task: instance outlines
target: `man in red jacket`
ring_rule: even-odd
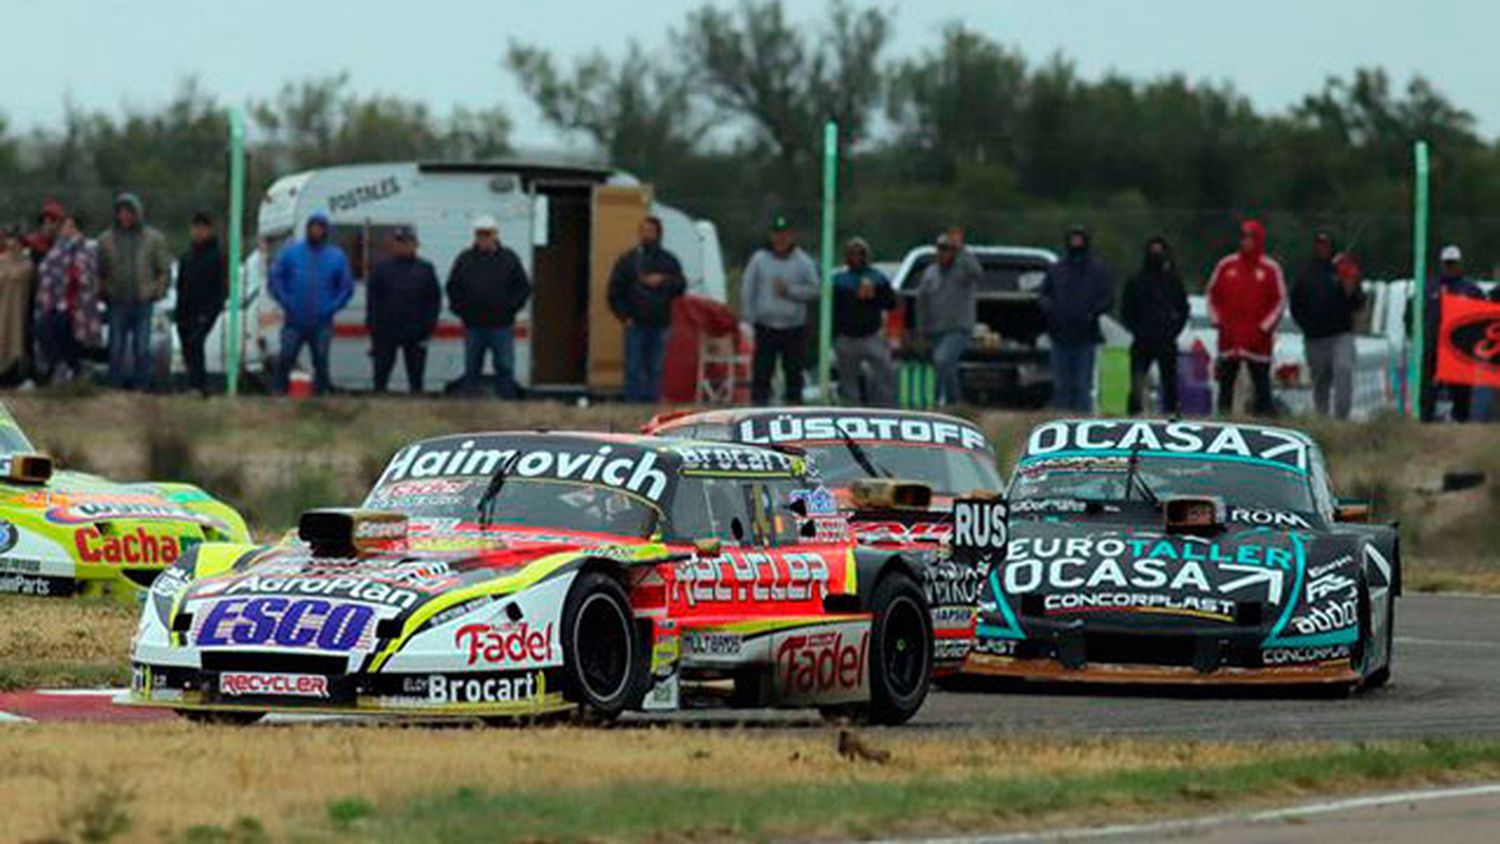
[[[1248,366],[1254,390],[1253,410],[1258,415],[1268,416],[1273,413],[1270,376],[1274,330],[1284,311],[1287,300],[1286,286],[1281,266],[1265,254],[1265,228],[1259,221],[1249,220],[1242,223],[1239,250],[1218,263],[1209,282],[1206,296],[1209,315],[1219,332],[1216,374],[1219,389],[1218,408],[1221,416],[1232,413],[1234,387],[1242,362]]]

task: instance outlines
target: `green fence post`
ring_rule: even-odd
[[[245,138],[244,116],[240,107],[230,109],[229,211],[227,220],[229,292],[227,329],[229,337],[226,366],[226,380],[227,394],[233,398],[238,391],[243,337],[241,327],[242,273],[243,254],[242,239],[245,180],[244,146]]]
[[[1413,258],[1412,335],[1409,348],[1407,376],[1407,393],[1408,413],[1413,418],[1420,419],[1425,357],[1424,352],[1426,311],[1426,292],[1425,287],[1429,205],[1429,149],[1426,141],[1416,141],[1414,149],[1415,176],[1414,195]]]
[[[838,127],[836,122],[828,121],[824,128],[824,169],[822,213],[821,260],[822,268],[821,291],[819,318],[819,385],[821,401],[826,404],[831,401],[830,360],[832,345],[832,279],[835,250],[834,240],[836,229],[835,223],[838,155]]]

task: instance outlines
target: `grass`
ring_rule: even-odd
[[[130,642],[139,617],[136,607],[107,599],[44,599],[0,595],[0,691],[41,686],[74,687],[115,686],[128,680],[128,655]]]
[[[1234,744],[1101,739],[1070,741],[892,730],[867,732],[865,741],[892,753],[888,765],[849,761],[838,755],[834,730],[572,729],[488,729],[326,725],[239,729],[166,722],[141,725],[40,725],[0,730],[0,793],[27,797],[3,802],[5,838],[81,839],[80,828],[127,840],[256,841],[290,838],[414,841],[760,839],[774,837],[839,837],[1011,829],[1208,811],[1296,799],[1305,795],[1489,778],[1500,775],[1500,743],[1442,743],[1347,746],[1295,743]]]

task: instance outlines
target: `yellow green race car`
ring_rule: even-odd
[[[156,576],[196,544],[207,541],[247,542],[251,537],[244,521],[234,509],[192,485],[176,483],[118,483],[81,472],[57,470],[49,457],[38,453],[8,410],[0,403],[0,592],[42,596],[67,596],[77,594],[111,594],[127,598],[143,595]]]

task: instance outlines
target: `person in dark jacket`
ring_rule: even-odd
[[[310,349],[317,394],[322,395],[332,391],[329,363],[335,316],[353,297],[355,283],[346,253],[332,239],[332,227],[329,215],[316,211],[307,220],[303,238],[283,248],[270,268],[268,285],[273,298],[284,311],[284,323],[281,333],[276,388],[279,393],[287,392],[290,376],[304,345]]]
[[[834,349],[838,366],[840,400],[847,405],[891,406],[895,403],[896,373],[889,347],[882,333],[885,313],[895,307],[896,299],[890,278],[869,264],[869,245],[863,238],[854,237],[845,246],[846,268],[833,276],[833,315]],[[862,375],[865,379],[867,402],[862,402],[859,389]]]
[[[205,363],[205,341],[222,311],[227,295],[227,264],[211,218],[205,211],[193,215],[190,225],[191,245],[179,258],[174,319],[179,337],[190,388],[206,397],[208,393]]]
[[[1127,280],[1122,297],[1122,321],[1133,337],[1130,353],[1131,375],[1131,390],[1128,402],[1128,413],[1139,414],[1144,406],[1150,368],[1156,365],[1161,384],[1160,409],[1165,416],[1175,416],[1179,410],[1177,370],[1178,355],[1177,340],[1189,318],[1189,305],[1183,281],[1178,271],[1169,245],[1163,237],[1157,236],[1148,240],[1141,270]]]
[[[1040,305],[1046,317],[1054,385],[1053,405],[1057,409],[1089,414],[1093,409],[1092,394],[1097,347],[1103,340],[1098,319],[1113,306],[1114,294],[1112,276],[1107,266],[1092,255],[1088,231],[1076,225],[1067,232],[1065,257],[1048,269],[1041,290]]]
[[[1290,293],[1290,306],[1293,317],[1305,337],[1305,355],[1312,381],[1314,402],[1317,412],[1326,416],[1331,412],[1339,419],[1348,419],[1352,409],[1354,370],[1357,361],[1353,319],[1366,300],[1359,284],[1359,273],[1351,260],[1337,254],[1333,238],[1327,231],[1315,234],[1313,256],[1298,269]]]
[[[678,258],[662,246],[663,226],[659,218],[650,215],[639,224],[639,244],[619,257],[614,266],[608,283],[607,300],[613,313],[625,325],[625,401],[656,404],[659,396],[667,333],[670,328],[672,303],[686,292],[686,281]]]
[[[465,325],[465,390],[477,394],[487,353],[492,356],[496,373],[496,393],[503,398],[515,398],[518,394],[514,373],[513,327],[516,316],[530,298],[533,287],[517,254],[500,243],[497,220],[485,214],[474,221],[475,242],[471,247],[458,255],[450,270],[446,286],[450,308]]]
[[[1469,422],[1473,389],[1469,386],[1452,384],[1440,385],[1435,383],[1437,351],[1440,331],[1442,296],[1446,294],[1474,299],[1485,299],[1483,291],[1477,284],[1465,276],[1462,251],[1457,245],[1450,244],[1442,248],[1439,256],[1440,266],[1439,274],[1435,279],[1429,278],[1425,285],[1423,356],[1423,371],[1420,410],[1421,421],[1434,421],[1439,389],[1446,390],[1451,402],[1451,417],[1454,422]],[[1405,320],[1408,336],[1412,333],[1415,304],[1410,298],[1406,306]]]
[[[441,292],[433,264],[417,256],[418,240],[410,228],[402,226],[392,231],[392,257],[378,263],[372,270],[367,285],[367,324],[371,332],[374,392],[386,393],[398,349],[402,354],[410,392],[417,395],[423,392],[427,345],[436,326],[441,306]]]

